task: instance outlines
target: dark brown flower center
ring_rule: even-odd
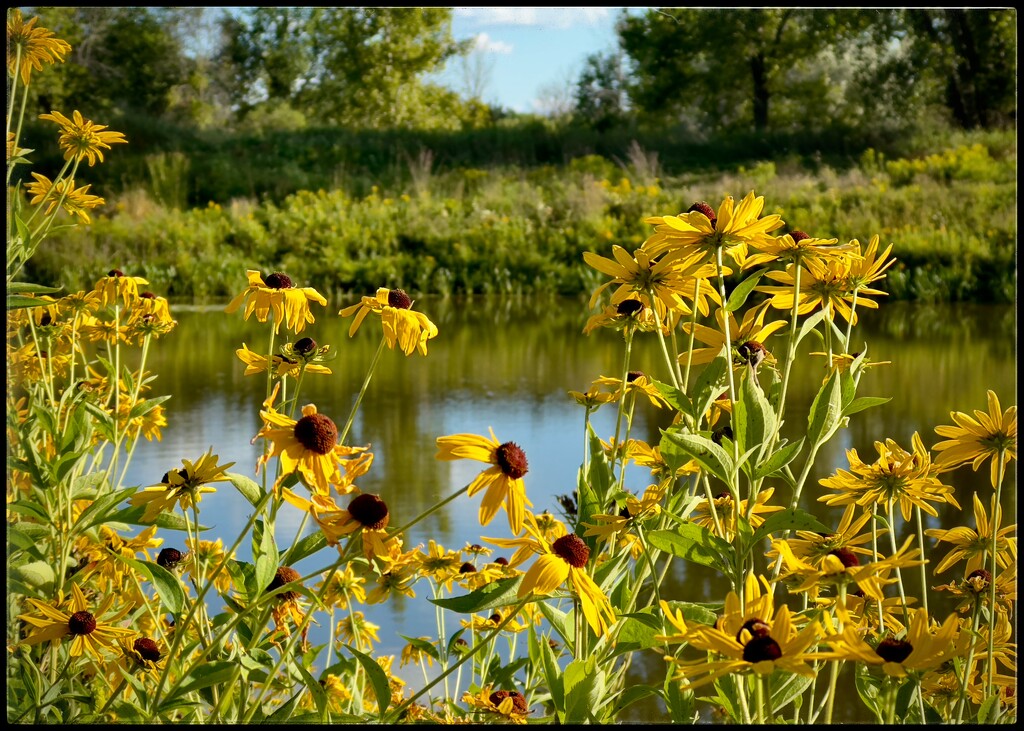
[[[495,563],[500,565],[505,566],[509,565],[509,560],[504,557],[497,557],[494,562]]]
[[[90,634],[96,629],[97,623],[95,618],[90,612],[82,610],[71,615],[68,622],[68,627],[72,635],[82,636]]]
[[[767,637],[770,633],[770,626],[760,618],[751,618],[746,621],[737,633],[736,638],[737,642],[743,643],[745,638],[752,638]]]
[[[151,662],[156,662],[160,660],[162,655],[159,647],[155,641],[149,638],[142,637],[135,640],[133,644],[133,649],[144,659]]]
[[[973,590],[978,593],[986,589],[989,585],[991,581],[991,573],[984,569],[977,569],[969,574],[965,581],[966,585]]]
[[[780,647],[774,639],[768,635],[762,635],[753,637],[745,646],[743,652],[743,660],[752,663],[756,663],[768,660],[771,661],[777,660],[783,655]]]
[[[461,574],[477,572],[475,566],[470,562],[464,562],[460,567],[459,572]]]
[[[278,271],[267,276],[264,280],[265,283],[268,288],[277,289],[285,289],[292,288],[293,284],[291,279],[285,274]]]
[[[139,294],[140,298],[150,299],[155,300],[156,296],[153,292],[146,291]]]
[[[352,500],[348,508],[350,515],[365,528],[373,530],[380,530],[386,527],[389,521],[389,512],[386,504],[379,496],[371,494],[361,494]]]
[[[172,548],[164,548],[159,553],[157,557],[157,564],[166,569],[173,569],[179,564],[183,557],[179,550]]]
[[[397,309],[409,309],[412,304],[412,300],[404,290],[400,289],[393,289],[388,292],[388,305]]]
[[[628,371],[626,380],[629,384],[635,381],[640,377],[644,377],[646,375],[641,371],[638,370]]]
[[[489,617],[489,621],[496,623],[500,623],[502,620],[502,616],[498,613],[494,613]]]
[[[582,539],[574,534],[568,534],[559,538],[553,542],[552,547],[553,552],[567,562],[571,566],[577,568],[581,568],[585,566],[589,558],[590,553],[590,549]]]
[[[524,696],[516,691],[499,690],[493,693],[489,696],[489,700],[496,706],[500,706],[503,701],[507,698],[512,698],[513,706],[513,711],[516,713],[525,714],[528,710],[527,702]]]
[[[108,277],[123,277],[124,273],[118,269],[113,269],[108,272]]]
[[[830,551],[830,555],[837,557],[846,568],[856,567],[860,565],[859,559],[851,549],[846,547],[840,547]]]
[[[714,209],[706,202],[701,201],[695,203],[689,208],[687,212],[700,212],[708,218],[713,228],[716,225],[717,219]]]
[[[875,651],[880,657],[889,662],[901,663],[910,655],[913,650],[912,646],[908,641],[891,638],[886,638],[880,642]]]
[[[500,445],[496,450],[496,461],[502,472],[508,477],[514,479],[518,479],[524,476],[528,471],[528,462],[524,451],[516,444],[512,442],[507,442]]]
[[[713,431],[711,440],[717,444],[721,445],[723,438],[733,439],[733,433],[730,426],[727,425]]]
[[[799,230],[795,230],[790,233],[790,237],[793,239],[794,243],[798,243],[803,240],[811,238],[806,232]]]
[[[267,587],[266,592],[269,593],[301,578],[299,572],[288,566],[282,566],[277,569],[273,578]],[[296,591],[286,591],[278,595],[280,599],[286,601],[291,601],[297,599],[299,595]]]
[[[299,419],[294,428],[294,437],[306,448],[320,455],[325,455],[332,451],[336,445],[338,433],[335,423],[328,417],[322,414],[314,413]]]
[[[756,369],[768,354],[766,347],[761,342],[750,340],[738,346],[737,350],[742,360]]]
[[[619,303],[616,307],[617,314],[624,316],[631,316],[637,314],[645,308],[641,301],[633,299],[626,299]]]
[[[293,347],[294,351],[304,355],[309,353],[316,349],[317,345],[316,341],[308,337],[304,337],[294,342]]]

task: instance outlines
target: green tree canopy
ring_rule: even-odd
[[[386,127],[443,126],[457,103],[457,95],[422,82],[425,75],[441,68],[448,59],[469,49],[451,38],[451,8],[283,8],[261,7],[227,18],[224,25],[226,41],[221,58],[238,70],[234,97],[239,100],[242,115],[262,104],[286,104],[317,123],[377,128]]]

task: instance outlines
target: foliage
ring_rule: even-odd
[[[76,292],[20,279],[62,210],[86,223],[99,200],[73,181],[82,161],[97,162],[124,136],[78,114],[52,116],[67,163],[53,181],[36,179],[26,202],[16,182],[8,188],[7,324],[8,724],[167,723],[614,723],[636,702],[653,698],[674,723],[696,723],[708,709],[735,723],[832,724],[842,669],[852,672],[859,701],[882,723],[1015,723],[1016,524],[1001,512],[1016,456],[1016,409],[989,390],[985,411],[953,412],[931,448],[915,433],[909,450],[880,434],[873,463],[848,450],[849,467],[814,485],[808,479],[824,444],[842,441],[850,420],[890,399],[861,393],[862,375],[875,364],[855,333],[858,312],[874,307],[895,260],[876,232],[862,241],[809,236],[753,195],[671,207],[643,220],[642,239],[632,251],[581,234],[582,258],[594,271],[590,329],[606,327],[622,335],[622,371],[570,396],[582,409],[583,459],[561,517],[529,510],[530,462],[516,441],[465,433],[436,437],[436,460],[474,462],[475,478],[401,526],[383,499],[358,488],[376,456],[349,436],[382,357],[424,359],[439,329],[388,276],[338,315],[381,336],[344,423],[304,400],[304,378],[327,377],[338,346],[313,339],[326,299],[294,270],[331,252],[276,249],[289,239],[337,223],[356,230],[369,264],[391,225],[385,216],[339,217],[346,200],[323,193],[298,193],[276,216],[274,234],[253,241],[256,269],[235,265],[236,295],[225,310],[261,324],[267,343],[233,353],[266,388],[248,407],[262,421],[255,481],[213,453],[169,456],[166,473],[150,486],[124,483],[138,441],[159,439],[166,422],[146,357],[176,327],[166,299],[142,289],[149,281],[116,268]],[[486,547],[407,546],[408,529],[456,500],[478,500],[481,530],[504,512],[514,538],[479,540],[512,551],[511,559],[487,561]],[[373,606],[425,591],[436,609],[437,635],[408,638],[400,658],[380,654]],[[962,511],[946,475],[985,465],[992,490],[973,497],[974,527],[924,531],[922,514],[936,515],[935,505]],[[63,45],[8,13],[9,83],[16,92],[22,62],[60,63]],[[730,586],[726,596],[682,601],[661,596],[662,578],[681,560],[714,569]],[[207,540],[202,495],[232,489],[247,503],[243,527],[230,543]],[[817,394],[809,405],[786,397],[809,342],[822,349]],[[525,213],[474,210],[486,227],[504,223],[519,236],[503,255],[518,261],[535,234]],[[637,398],[666,412],[659,444],[643,443],[632,431]],[[659,655],[665,682],[631,686],[626,673],[640,653]],[[941,561],[943,571],[966,560],[962,578],[938,587],[926,536],[955,546]],[[8,114],[8,168],[32,165],[15,115]],[[632,349],[637,338],[657,340],[663,360],[636,372]],[[843,513],[819,520],[798,507],[809,490]],[[589,184],[620,204],[635,190],[627,178]],[[551,188],[591,218],[601,213],[569,183]],[[952,593],[959,605],[945,619],[927,608],[935,590]],[[615,411],[613,434],[598,435],[590,417],[600,407]],[[652,483],[639,495],[626,489],[626,469],[646,471]],[[423,685],[396,678],[395,661],[420,665]],[[783,418],[806,426],[792,443],[780,434]],[[482,233],[460,256],[501,243]],[[330,629],[326,644],[309,642],[313,621]],[[171,530],[186,532],[184,550],[162,544]],[[371,190],[368,209],[391,206]],[[415,246],[407,255],[417,265],[429,257]],[[224,223],[215,206],[197,214]]]

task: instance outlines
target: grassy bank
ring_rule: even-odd
[[[870,147],[845,168],[795,156],[764,156],[725,168],[707,165],[683,171],[666,168],[654,147],[631,146],[623,157],[589,154],[561,164],[511,165],[483,168],[440,165],[429,147],[407,156],[402,176],[393,169],[367,190],[338,178],[334,184],[277,197],[238,196],[190,208],[182,184],[192,159],[168,154],[154,162],[150,184],[112,195],[93,225],[52,237],[32,262],[32,280],[61,283],[70,289],[89,287],[98,276],[115,267],[150,280],[152,290],[174,297],[199,299],[232,295],[243,285],[245,268],[285,271],[297,282],[327,293],[370,292],[383,285],[420,293],[586,292],[596,286],[595,272],[583,264],[583,251],[609,252],[612,243],[637,247],[651,231],[643,217],[678,213],[699,199],[717,206],[724,194],[740,198],[751,189],[766,197],[765,213],[780,213],[789,230],[799,228],[815,236],[866,241],[874,234],[893,246],[899,264],[891,270],[885,286],[893,300],[1012,302],[1016,292],[1016,149],[1013,133],[987,133],[954,139],[929,152],[894,158]]]

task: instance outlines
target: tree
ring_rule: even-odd
[[[906,60],[915,72],[927,75],[939,82],[946,105],[956,123],[966,129],[1009,123],[1016,118],[1016,11],[1008,9],[954,9],[908,9],[901,12],[905,28]]]
[[[140,112],[151,115],[161,115],[167,111],[171,102],[171,91],[175,86],[186,82],[191,69],[183,51],[182,41],[174,32],[177,9],[134,7],[47,7],[32,10],[40,16],[40,23],[73,45],[67,63],[55,66],[51,74],[41,75],[38,86],[34,84],[39,108],[46,112],[88,102],[90,115],[102,116]]]
[[[863,36],[877,15],[869,10],[813,10],[792,8],[710,9],[669,8],[652,10],[643,15],[622,15],[617,28],[621,48],[630,59],[634,80],[629,89],[630,100],[644,113],[661,118],[697,117],[704,128],[731,128],[749,126],[760,133],[771,127],[773,99],[786,95],[795,74],[816,74],[815,59],[824,51]],[[803,100],[809,111],[815,100]]]
[[[286,103],[319,123],[363,127],[441,126],[452,121],[432,109],[441,92],[422,81],[426,75],[441,68],[447,60],[468,50],[468,44],[457,44],[451,36],[451,8],[285,8],[263,7],[252,9],[247,15],[228,19],[224,26],[228,40],[221,58],[236,70],[238,81],[235,89],[242,114],[257,104],[272,100]]]
[[[575,112],[576,118],[601,132],[622,122],[627,114],[627,82],[623,67],[623,59],[621,53],[590,54],[586,60],[575,89]]]

